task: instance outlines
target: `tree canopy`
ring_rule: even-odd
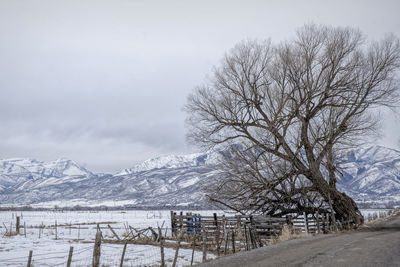
[[[208,190],[210,199],[239,211],[259,211],[273,215],[309,210],[333,210],[339,219],[359,223],[361,216],[354,201],[336,188],[336,180],[341,174],[337,156],[340,151],[363,142],[377,131],[379,119],[377,110],[382,106],[393,107],[398,104],[398,74],[400,59],[400,44],[396,36],[390,35],[379,41],[368,42],[358,29],[311,25],[306,25],[298,30],[295,38],[275,45],[270,41],[243,41],[230,50],[214,70],[210,79],[204,84],[196,88],[188,98],[186,108],[188,115],[189,137],[194,143],[208,147],[223,144],[230,146],[232,157],[224,163],[221,175]]]

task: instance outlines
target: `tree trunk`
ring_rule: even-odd
[[[327,203],[330,197],[334,211],[336,220],[349,222],[358,225],[362,224],[364,220],[362,215],[353,199],[344,193],[338,191],[336,187],[336,183],[332,183],[328,184],[319,170],[314,173],[313,181],[318,191]]]
[[[336,216],[337,219],[342,221],[351,222],[357,225],[358,225],[362,224],[364,220],[362,215],[353,199],[348,196],[344,193],[340,192],[335,188],[331,188],[330,193],[331,198],[333,203],[333,208],[335,212]]]

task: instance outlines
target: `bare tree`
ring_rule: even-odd
[[[215,69],[209,82],[199,87],[189,96],[186,108],[188,114],[189,138],[197,144],[209,146],[220,144],[240,144],[240,149],[233,152],[230,160],[225,163],[224,174],[215,183],[209,195],[215,201],[238,210],[249,209],[258,210],[271,214],[280,214],[329,206],[334,210],[338,219],[359,222],[362,217],[354,201],[336,188],[336,180],[341,171],[336,158],[339,151],[361,143],[377,131],[378,122],[377,109],[382,106],[394,107],[399,101],[396,76],[399,68],[400,50],[399,40],[391,35],[378,42],[366,43],[362,34],[357,30],[350,28],[339,28],[311,25],[307,25],[298,30],[295,40],[275,45],[268,41],[249,41],[238,44],[224,57],[219,67]]]

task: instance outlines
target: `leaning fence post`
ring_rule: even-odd
[[[127,244],[127,240],[124,245],[122,254],[120,263],[120,267],[124,266],[123,265],[123,263],[125,255]]]
[[[108,225],[107,225],[110,230],[117,239],[119,242],[121,240],[114,230],[110,225],[109,223]]]
[[[98,231],[96,234],[94,247],[93,254],[92,267],[99,267],[100,263],[101,243],[101,235],[102,237],[101,231]]]
[[[206,236],[205,225],[203,221],[202,224],[202,247],[203,253],[202,258],[202,262],[205,262],[206,260],[207,251]]]
[[[180,244],[184,234],[184,232],[185,231],[181,230],[180,235],[179,234],[177,245],[174,259],[172,267],[175,267],[176,265],[177,260],[180,246]]]
[[[159,235],[160,246],[161,258],[161,267],[165,267],[164,251],[164,247],[163,240],[162,232],[160,227],[158,227]]]
[[[70,247],[67,263],[67,267],[70,267],[71,265],[73,252],[73,248],[71,245]]]

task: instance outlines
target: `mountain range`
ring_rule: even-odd
[[[0,159],[0,202],[2,206],[32,205],[42,207],[84,205],[127,205],[139,207],[191,206],[196,207],[204,207],[208,205],[201,189],[211,177],[218,175],[217,164],[221,158],[225,157],[224,151],[216,149],[208,152],[176,156],[164,156],[147,160],[142,163],[114,174],[97,174],[90,171],[70,159],[61,159],[48,163],[24,158]],[[338,179],[338,188],[351,196],[358,202],[377,202],[400,201],[400,151],[380,146],[374,146],[365,148],[354,149],[340,156],[343,176]]]

